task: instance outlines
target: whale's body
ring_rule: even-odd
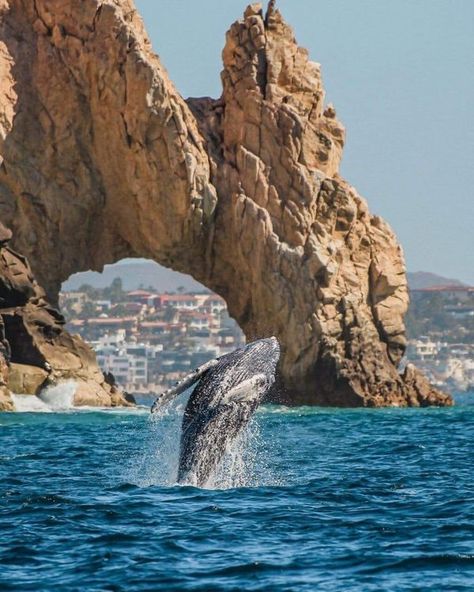
[[[178,482],[204,487],[215,471],[228,447],[245,427],[275,380],[275,373],[280,351],[277,339],[273,337],[253,342],[244,347],[205,364],[183,380],[174,388],[162,394],[153,405],[152,412],[156,411],[165,403],[197,382],[185,409],[182,425],[178,474]]]

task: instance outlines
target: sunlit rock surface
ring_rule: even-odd
[[[76,405],[112,406],[129,404],[119,389],[107,383],[97,364],[94,352],[77,336],[70,335],[64,328],[64,318],[46,300],[44,291],[36,282],[26,259],[7,246],[9,233],[0,224],[0,410],[14,410],[11,393],[33,396],[39,395],[44,388],[68,382],[73,385],[72,402]]]
[[[415,388],[416,380],[397,371],[406,343],[403,319],[408,302],[403,254],[390,227],[381,219],[370,214],[365,200],[337,173],[344,143],[344,130],[332,105],[325,105],[319,65],[310,61],[306,50],[297,45],[292,31],[271,2],[265,14],[259,4],[248,6],[243,19],[230,26],[223,54],[223,95],[217,100],[206,98],[183,101],[151,47],[140,18],[130,0],[0,0],[2,26],[0,34],[0,149],[0,218],[14,233],[13,245],[28,257],[39,281],[53,302],[63,280],[76,271],[96,269],[125,257],[146,257],[192,276],[227,299],[229,309],[249,338],[277,335],[282,345],[281,381],[276,397],[291,403],[360,406],[450,404],[452,399],[438,391]]]

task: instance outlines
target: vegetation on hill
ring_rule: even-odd
[[[474,343],[474,295],[467,300],[462,301],[458,298],[449,297],[441,292],[436,292],[412,298],[406,319],[407,334],[409,339],[413,339],[428,335],[434,338],[451,343]]]

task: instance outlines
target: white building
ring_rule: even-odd
[[[149,381],[149,361],[154,359],[157,355],[163,349],[162,345],[153,345],[125,342],[125,330],[120,330],[113,334],[105,336],[93,345],[97,355],[97,361],[102,370],[113,374],[118,384],[128,388],[135,388],[145,386]]]
[[[156,299],[161,307],[169,307],[173,308],[177,310],[197,310],[200,306],[200,298],[195,295],[191,294],[160,294]]]
[[[435,342],[431,340],[427,337],[420,337],[419,339],[410,341],[408,347],[407,356],[409,359],[413,359],[424,360],[429,358],[433,358],[438,355],[442,348],[446,346],[446,343],[439,342]]]

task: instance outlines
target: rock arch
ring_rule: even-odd
[[[222,98],[182,100],[154,52],[131,0],[34,0],[0,0],[1,20],[0,43],[0,127],[1,131],[0,220],[13,231],[15,248],[26,254],[40,283],[53,301],[62,281],[77,270],[96,269],[125,257],[146,257],[193,277],[225,298],[230,310],[249,338],[277,334],[283,346],[281,373],[290,401],[338,405],[412,405],[450,402],[449,398],[430,388],[414,370],[400,377],[397,367],[405,348],[404,317],[408,301],[403,255],[388,224],[370,214],[365,202],[337,172],[344,142],[344,131],[332,106],[325,106],[319,67],[298,44],[272,1],[265,15],[260,4],[248,6],[243,19],[231,25],[223,51]]]

